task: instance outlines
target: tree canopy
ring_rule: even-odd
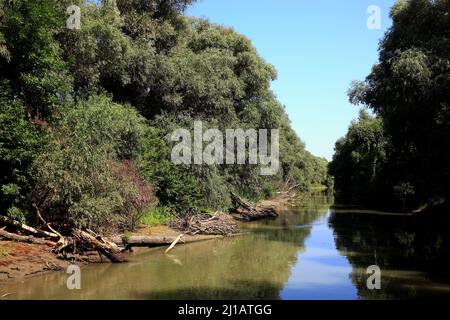
[[[276,69],[261,58],[249,39],[231,29],[205,20],[184,16],[183,11],[193,0],[126,0],[95,1],[17,0],[12,2],[1,0],[0,5],[0,124],[0,160],[2,164],[0,213],[27,219],[31,204],[37,203],[52,217],[78,226],[100,228],[107,218],[117,226],[133,224],[133,217],[158,202],[176,212],[182,212],[189,209],[226,208],[230,206],[229,190],[234,190],[254,200],[271,194],[285,180],[294,181],[300,190],[306,191],[313,185],[327,182],[326,161],[315,157],[305,150],[304,144],[290,126],[288,116],[270,88],[270,82],[276,78]],[[280,129],[280,171],[276,176],[262,177],[256,165],[176,165],[171,162],[169,134],[176,128],[190,128],[197,119],[203,121],[205,128]],[[80,29],[66,28],[67,7],[74,4],[80,7]]]
[[[389,205],[399,205],[408,197],[408,207],[412,208],[427,204],[447,202],[449,198],[450,151],[450,90],[450,20],[449,16],[450,4],[449,0],[409,0],[396,2],[391,11],[392,26],[380,43],[379,54],[379,61],[364,82],[355,82],[349,92],[350,100],[355,103],[361,103],[372,110],[381,124],[387,143],[383,143],[375,153],[386,153],[386,157],[378,173],[379,177],[388,181],[377,187],[375,178],[370,184],[370,194],[374,195],[381,192],[384,196],[382,200]],[[341,155],[343,146],[341,141],[336,144],[336,156],[330,167],[333,173],[338,176],[344,175]],[[348,190],[357,188],[357,184],[348,180],[337,182],[337,189]],[[345,153],[355,152],[364,147],[365,139],[370,139],[372,133],[368,132],[366,138],[355,144]],[[370,171],[353,174],[363,179]],[[362,156],[372,158],[373,150],[368,150]],[[346,139],[352,135],[353,124]],[[359,125],[365,126],[368,122],[362,121]]]

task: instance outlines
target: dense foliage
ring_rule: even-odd
[[[133,216],[153,203],[152,188],[139,175],[135,163],[138,159],[138,151],[146,130],[144,119],[132,108],[112,103],[104,97],[93,98],[68,107],[63,116],[54,123],[51,141],[35,161],[36,182],[34,198],[38,201],[40,207],[53,215],[62,216],[72,225],[79,227],[121,225],[128,227],[133,225]]]
[[[229,190],[234,190],[250,198],[270,197],[285,179],[297,184],[300,190],[305,191],[314,185],[328,183],[325,160],[316,158],[305,150],[304,144],[292,129],[284,109],[270,90],[270,82],[276,78],[275,69],[261,58],[249,40],[231,29],[202,20],[184,16],[183,11],[193,0],[113,0],[100,2],[41,0],[0,0],[0,134],[1,190],[0,213],[19,219],[30,219],[31,204],[36,203],[51,221],[58,220],[70,225],[95,228],[130,227],[145,210],[157,202],[175,212],[182,212],[188,209],[226,208],[230,206]],[[191,129],[195,120],[202,120],[205,128],[280,129],[280,170],[276,176],[262,177],[257,165],[175,165],[170,159],[170,133],[177,128]],[[66,28],[67,7],[73,3],[81,8],[81,29]]]
[[[381,171],[386,160],[386,148],[387,140],[384,134],[381,118],[372,117],[365,111],[361,109],[358,121],[353,121],[346,136],[337,141],[333,160],[329,165],[330,172],[334,175],[338,198],[342,201],[349,203],[356,203],[361,201],[368,204],[373,198],[375,193],[380,189],[383,182]]]
[[[350,100],[355,103],[360,103],[372,109],[376,115],[375,119],[361,119],[359,123],[352,124],[346,137],[336,143],[336,154],[329,170],[336,178],[336,188],[349,200],[366,203],[371,196],[378,205],[382,204],[403,209],[411,209],[430,204],[445,203],[450,199],[450,103],[450,35],[450,2],[446,0],[411,0],[397,2],[391,11],[393,25],[380,44],[380,52],[379,63],[374,66],[371,73],[364,82],[356,82],[349,92]]]

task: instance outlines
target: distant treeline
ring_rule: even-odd
[[[397,2],[391,10],[393,24],[386,34],[379,47],[379,63],[373,66],[371,74],[362,82],[355,82],[349,92],[350,101],[355,104],[362,104],[374,112],[374,117],[362,110],[359,119],[352,123],[347,134],[336,143],[335,154],[328,171],[335,177],[336,190],[340,202],[356,203],[399,210],[413,210],[435,205],[448,205],[450,197],[450,0],[411,0]]]
[[[132,226],[144,211],[158,204],[168,209],[161,212],[227,208],[231,204],[229,191],[233,190],[246,197],[256,199],[271,196],[282,182],[288,180],[298,185],[299,191],[307,191],[312,185],[332,183],[327,176],[327,162],[310,154],[291,127],[287,114],[270,89],[270,82],[276,78],[276,71],[259,56],[249,40],[231,29],[202,20],[184,16],[183,11],[193,0],[112,0],[101,3],[78,0],[0,0],[0,213],[21,221],[34,219],[32,204],[40,208],[50,222],[56,221],[75,226],[102,229]],[[231,128],[280,129],[280,170],[276,176],[263,177],[257,165],[176,165],[171,161],[168,134],[177,128],[191,128],[195,120],[201,120],[205,127],[224,129]],[[67,8],[72,5],[80,6],[80,28],[67,28],[66,21],[75,11],[68,13]]]

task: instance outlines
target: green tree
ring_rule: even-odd
[[[372,117],[365,111],[361,109],[358,121],[353,121],[348,130],[346,136],[337,141],[333,160],[329,165],[329,173],[334,176],[336,186],[336,190],[339,200],[349,203],[376,203],[379,198],[378,190],[383,188],[379,187],[386,177],[381,181],[382,173],[386,159],[386,150],[387,140],[384,133],[381,119],[378,117]]]
[[[12,100],[10,88],[6,82],[0,82],[0,166],[1,170],[0,179],[0,214],[6,214],[20,221],[24,221],[29,204],[25,195],[30,194],[34,180],[34,176],[30,167],[34,160],[39,155],[46,143],[47,136],[46,130],[38,127],[29,121],[24,117],[25,111],[25,107],[21,100]]]
[[[381,120],[385,135],[388,139],[387,159],[383,174],[390,181],[384,188],[388,190],[385,199],[388,203],[395,195],[395,187],[407,182],[414,191],[414,197],[409,197],[410,207],[450,199],[450,189],[447,182],[450,177],[450,120],[448,87],[450,87],[450,42],[447,31],[450,27],[448,15],[450,2],[446,0],[409,0],[396,2],[391,11],[392,25],[380,45],[379,63],[374,66],[371,73],[364,82],[355,82],[350,91],[350,100],[354,103],[360,103],[372,109]],[[340,179],[336,179],[337,188],[341,188]]]
[[[93,1],[71,0],[17,0],[0,2],[0,82],[2,86],[0,142],[0,160],[6,173],[0,177],[2,196],[1,209],[15,217],[22,217],[32,200],[42,207],[47,219],[78,227],[113,228],[132,225],[138,214],[153,202],[153,190],[161,204],[179,212],[194,208],[228,208],[230,204],[229,191],[233,190],[255,200],[272,195],[275,188],[286,179],[295,182],[300,190],[306,191],[313,185],[326,182],[325,160],[317,158],[305,150],[305,145],[291,127],[287,114],[270,89],[270,84],[276,77],[276,69],[261,58],[249,39],[231,29],[204,20],[184,16],[183,12],[194,0],[131,0]],[[258,165],[178,166],[171,162],[169,134],[180,127],[191,128],[195,120],[202,120],[205,128],[280,129],[281,170],[274,177],[262,177]],[[81,8],[81,30],[66,29],[67,8],[72,3]]]
[[[113,103],[105,97],[95,97],[65,109],[57,123],[52,129],[54,137],[48,147],[35,161],[38,182],[35,189],[34,198],[40,207],[44,209],[50,221],[56,221],[78,227],[85,227],[101,230],[108,230],[120,227],[131,227],[134,221],[133,217],[153,203],[152,188],[140,177],[136,163],[138,159],[138,151],[145,132],[145,120],[136,113],[132,108]]]
[[[71,78],[67,71],[66,64],[62,58],[63,53],[59,43],[56,38],[63,25],[64,17],[54,6],[54,0],[18,0],[14,1],[3,2],[3,14],[0,21],[0,50],[6,58],[0,59],[0,79],[7,79],[15,96],[21,99],[25,106],[29,117],[45,119],[51,114],[50,108],[60,106],[63,99],[70,91],[72,84]]]

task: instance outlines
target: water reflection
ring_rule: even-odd
[[[449,260],[449,248],[448,225],[446,221],[425,215],[411,216],[360,213],[356,210],[347,211],[334,209],[329,219],[330,227],[334,230],[336,246],[340,253],[346,257],[353,267],[351,278],[356,287],[361,298],[372,299],[405,299],[428,298],[450,298],[450,280],[447,268]],[[367,277],[366,268],[371,265],[378,265],[382,271],[382,290],[368,290],[366,283]]]
[[[330,209],[333,200],[326,195],[315,194],[303,199],[300,205],[283,208],[279,219],[244,225],[251,231],[245,236],[178,246],[168,255],[164,254],[164,249],[143,250],[132,255],[131,263],[116,265],[109,264],[88,266],[82,269],[82,290],[69,291],[66,287],[67,276],[63,273],[54,273],[28,280],[23,283],[0,284],[0,294],[9,293],[8,299],[330,299],[448,297],[450,293],[449,280],[445,272],[448,253],[448,235],[445,226],[414,217],[394,216]],[[382,268],[382,290],[371,291],[366,288],[366,268],[374,263]]]
[[[346,258],[339,254],[336,249],[332,230],[328,227],[329,209],[333,200],[329,195],[321,193],[315,193],[304,198],[294,210],[296,213],[295,218],[291,219],[288,224],[292,230],[300,231],[304,229],[309,230],[308,236],[303,243],[303,250],[297,251],[297,260],[296,264],[292,266],[291,275],[280,294],[282,299],[356,299],[357,295],[353,285],[348,276],[351,271],[351,267]]]
[[[291,276],[293,267],[297,264],[299,256],[305,249],[305,241],[310,235],[315,221],[326,216],[329,204],[309,199],[309,205],[304,204],[302,209],[284,208],[281,219],[246,225],[252,233],[244,236],[177,247],[168,256],[163,253],[164,249],[145,250],[132,256],[133,263],[117,265],[103,265],[89,266],[82,269],[82,290],[70,291],[65,287],[66,276],[62,274],[52,274],[29,280],[22,284],[9,284],[0,288],[0,292],[15,292],[9,298],[22,299],[26,298],[37,299],[249,299],[281,299],[280,294]]]

